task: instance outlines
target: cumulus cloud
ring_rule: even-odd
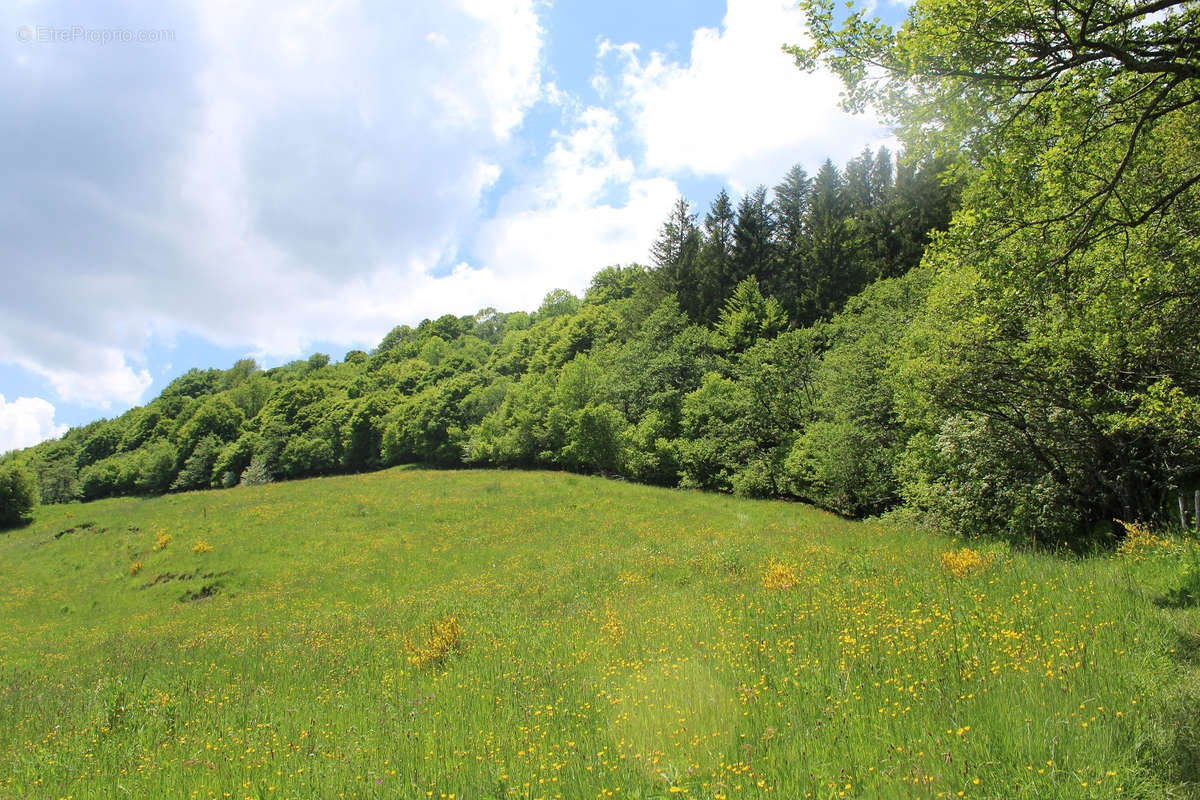
[[[0,394],[0,455],[11,450],[21,449],[51,438],[56,438],[66,432],[67,426],[54,423],[55,407],[43,398],[20,397],[11,402],[6,401],[4,395]]]
[[[532,0],[461,0],[457,3],[316,2],[243,4],[226,0],[165,4],[153,12],[119,2],[88,4],[51,0],[32,6],[10,5],[0,13],[0,25],[11,31],[22,25],[78,24],[86,27],[170,29],[173,39],[151,44],[5,42],[0,83],[8,111],[0,117],[0,262],[6,291],[0,294],[0,361],[21,365],[49,379],[61,399],[100,407],[134,402],[151,381],[137,362],[150,340],[188,332],[218,344],[280,354],[300,353],[309,341],[371,342],[413,310],[415,293],[432,284],[431,272],[454,261],[457,243],[478,218],[481,192],[496,181],[516,128],[541,93],[541,30]],[[446,283],[467,282],[459,270]]]
[[[151,374],[145,369],[129,363],[127,356],[116,348],[77,343],[73,345],[71,352],[63,354],[62,358],[37,361],[21,359],[18,363],[47,380],[54,388],[57,396],[64,401],[83,406],[108,410],[114,406],[129,406],[137,403],[152,382]]]
[[[688,63],[677,63],[658,51],[643,56],[636,47],[602,43],[599,54],[617,60],[617,79],[601,77],[598,86],[616,93],[629,107],[637,134],[644,145],[646,166],[671,174],[693,174],[723,178],[738,191],[778,180],[794,163],[803,163],[811,170],[827,157],[842,163],[867,145],[890,141],[888,133],[869,117],[849,115],[837,108],[841,83],[825,70],[809,76],[799,71],[780,47],[784,44],[802,44],[809,41],[802,13],[786,0],[730,0],[721,29],[703,28],[694,32]]]
[[[532,307],[549,287],[582,290],[596,271],[606,266],[644,259],[661,223],[679,192],[675,183],[666,177],[640,177],[633,161],[620,153],[617,142],[619,119],[611,110],[593,106],[581,111],[568,132],[560,136],[534,177],[507,195],[496,216],[483,225],[477,242],[481,263],[488,265],[487,274],[519,289],[520,294],[512,297],[518,306]]]

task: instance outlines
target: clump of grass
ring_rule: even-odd
[[[456,617],[448,616],[431,624],[427,635],[421,642],[406,638],[406,644],[408,651],[408,663],[415,667],[422,668],[443,664],[449,657],[460,650],[463,630]]]
[[[1181,555],[1182,567],[1179,575],[1180,581],[1179,585],[1171,589],[1160,601],[1160,605],[1178,608],[1189,608],[1200,604],[1200,551],[1193,540],[1185,540],[1185,542],[1176,547],[1175,551]],[[1200,637],[1193,635],[1194,640],[1200,644]]]
[[[1200,549],[1195,540],[1188,540],[1187,545],[1187,553],[1188,557],[1184,567],[1183,582],[1184,589],[1190,593],[1194,598],[1200,600]]]
[[[144,566],[142,561],[138,560],[130,564],[129,571],[130,577],[135,576],[140,573]]]
[[[784,591],[792,589],[799,585],[800,581],[794,570],[790,565],[776,561],[770,561],[762,577],[762,584],[765,589],[776,591]]]
[[[991,553],[984,554],[969,547],[964,547],[943,553],[941,557],[941,566],[955,578],[961,578],[984,571],[992,565],[994,557]]]
[[[213,549],[205,540],[199,540],[193,545],[191,549],[194,554],[203,554],[209,552]]]
[[[152,551],[157,552],[162,551],[168,547],[172,540],[171,535],[166,533],[159,533],[153,546]]]

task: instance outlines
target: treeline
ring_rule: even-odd
[[[900,276],[919,263],[930,232],[946,228],[959,193],[957,185],[945,182],[946,164],[940,160],[894,163],[891,153],[884,147],[875,153],[868,149],[840,170],[828,159],[811,178],[800,164],[792,168],[770,194],[763,185],[744,195],[735,205],[725,190],[718,193],[701,222],[683,197],[678,200],[650,254],[663,282],[693,322],[716,323],[728,298],[743,280],[754,277],[792,327],[805,327],[832,315],[873,280]]]
[[[601,270],[581,299],[565,291],[551,292],[537,312],[504,314],[488,309],[467,317],[448,316],[394,329],[373,352],[351,351],[337,364],[323,354],[265,371],[247,359],[226,370],[192,370],[169,384],[156,399],[117,418],[98,421],[10,457],[34,471],[43,503],[234,486],[241,483],[367,470],[403,463],[559,468],[616,475],[661,485],[693,487],[756,496],[799,496],[851,515],[883,510],[899,497],[884,453],[877,447],[887,434],[889,401],[871,419],[880,427],[853,449],[832,430],[847,413],[864,426],[857,404],[880,404],[879,396],[857,397],[856,388],[866,386],[877,394],[881,339],[880,315],[894,316],[893,300],[909,294],[914,278],[880,280],[831,321],[801,329],[789,327],[776,298],[765,296],[755,275],[738,284],[710,326],[689,319],[656,270],[635,265]]]
[[[582,297],[552,291],[537,311],[447,316],[393,329],[372,352],[352,351],[336,364],[323,354],[265,371],[247,359],[226,370],[193,370],[172,382],[155,400],[120,416],[71,430],[61,438],[6,457],[34,474],[44,503],[222,487],[412,463],[553,468],[614,475],[649,483],[808,501],[847,515],[872,515],[904,503],[959,533],[1000,535],[1027,542],[1060,543],[1107,535],[1111,518],[1147,519],[1163,513],[1168,490],[1180,481],[1179,464],[1142,459],[1149,446],[1126,452],[1138,461],[1140,483],[1112,483],[1106,470],[1129,467],[1096,459],[1094,449],[1069,443],[1071,415],[1045,406],[1036,410],[1038,426],[963,410],[938,383],[976,353],[957,349],[956,328],[945,319],[956,298],[946,285],[969,292],[970,271],[920,261],[931,239],[950,219],[960,192],[935,161],[898,166],[882,151],[864,154],[840,170],[827,162],[812,179],[796,167],[770,193],[760,187],[736,201],[720,193],[701,220],[682,199],[663,226],[650,266],[609,267],[597,273]],[[1134,408],[1110,436],[1159,424],[1139,418]],[[994,397],[1007,389],[995,381],[974,387]]]

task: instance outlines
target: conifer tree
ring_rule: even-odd
[[[681,306],[691,317],[696,318],[700,310],[700,298],[697,288],[698,279],[697,262],[700,250],[700,233],[696,223],[696,217],[686,199],[681,196],[676,202],[651,249],[651,259],[658,272],[663,288],[678,298]]]
[[[771,220],[766,200],[766,187],[760,186],[740,199],[733,235],[733,248],[730,260],[730,273],[727,283],[734,287],[750,276],[761,276],[770,284],[770,278],[775,271]]]
[[[704,221],[703,239],[700,251],[697,286],[699,297],[698,308],[700,321],[711,322],[718,315],[725,297],[735,284],[728,284],[729,264],[733,248],[733,232],[735,224],[735,215],[728,193],[722,189],[712,203]]]

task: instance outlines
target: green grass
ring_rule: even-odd
[[[0,797],[697,797],[1186,797],[1197,774],[1197,610],[1176,592],[1187,557],[1177,553],[1068,559],[989,548],[991,564],[959,578],[948,573],[940,557],[960,544],[890,522],[851,523],[804,506],[667,490],[563,474],[399,469],[369,475],[40,509],[33,525],[0,536]],[[792,569],[798,585],[769,590],[762,578],[773,561]],[[428,642],[432,625],[453,617],[462,633]]]

